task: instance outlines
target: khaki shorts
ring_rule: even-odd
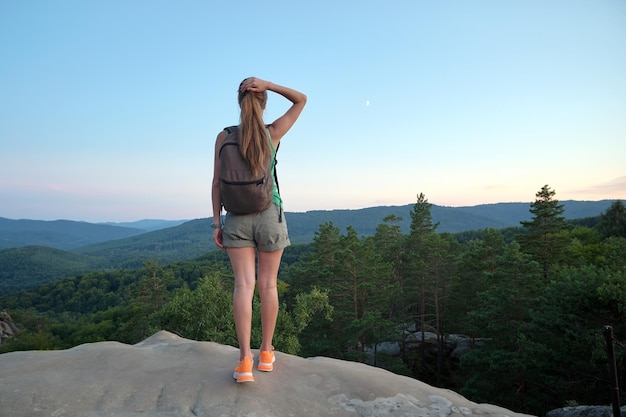
[[[279,206],[273,203],[268,209],[257,213],[242,215],[227,213],[224,222],[222,234],[223,238],[223,245],[227,248],[255,247],[260,251],[267,252],[282,249],[290,245],[287,228],[286,220],[284,214]],[[280,216],[282,221],[278,221]]]

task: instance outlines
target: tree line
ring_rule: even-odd
[[[602,329],[611,324],[619,343],[626,333],[626,209],[621,201],[617,201],[591,225],[566,221],[555,191],[545,185],[530,205],[531,219],[513,231],[488,229],[469,234],[438,233],[425,195],[419,194],[410,214],[411,224],[408,235],[401,232],[397,215],[386,216],[373,236],[361,237],[352,225],[343,231],[330,222],[320,225],[312,244],[294,245],[286,250],[279,276],[280,312],[274,341],[278,350],[307,357],[319,355],[374,364],[437,386],[457,391],[473,401],[500,405],[518,411],[541,415],[550,409],[577,404],[610,404],[610,391]],[[10,312],[21,331],[0,350],[61,349],[88,342],[107,340],[136,343],[163,328],[187,338],[236,345],[232,312],[232,274],[225,254],[217,250],[192,261],[162,267],[150,260],[141,269],[92,272],[0,298],[0,306]],[[444,355],[446,336],[459,333],[478,343],[454,362]],[[626,384],[625,349],[616,350],[621,387]],[[400,354],[392,356],[375,348],[385,341],[401,346]],[[409,338],[422,337],[417,349],[407,349]],[[259,301],[255,299],[254,320],[260,321]],[[253,332],[252,343],[260,343],[261,335]],[[436,335],[434,341],[425,339],[427,333]]]

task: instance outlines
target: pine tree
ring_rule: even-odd
[[[432,281],[433,276],[429,271],[430,266],[429,261],[437,247],[432,238],[435,234],[438,223],[433,223],[431,213],[431,205],[422,192],[420,193],[410,214],[411,220],[410,230],[404,251],[405,259],[403,263],[404,269],[403,274],[405,278],[403,291],[405,296],[404,304],[407,309],[406,316],[414,321],[416,329],[422,332],[419,372],[423,372],[426,368],[426,353],[425,332],[429,329],[435,327],[433,309],[428,307],[433,307],[433,294],[435,285]]]
[[[377,253],[379,253],[383,260],[389,264],[391,269],[390,284],[390,290],[394,293],[389,311],[385,316],[391,320],[398,320],[403,321],[405,312],[404,301],[402,297],[403,281],[403,247],[404,237],[398,224],[403,218],[391,214],[383,219],[384,223],[378,226],[374,238]]]
[[[530,327],[533,309],[543,304],[540,297],[542,283],[539,265],[529,259],[530,255],[520,252],[518,244],[514,242],[506,246],[503,254],[497,257],[497,263],[494,273],[487,273],[489,288],[479,294],[477,307],[469,313],[469,319],[474,322],[473,327],[481,329],[481,335],[486,341],[480,349],[474,349],[461,357],[461,366],[469,377],[460,393],[476,401],[488,401],[498,404],[504,404],[515,409],[528,410],[528,401],[534,401],[532,394],[536,388],[530,380],[528,372],[533,369],[532,362],[535,359],[531,352],[532,336],[533,331]]]
[[[626,208],[620,200],[616,200],[601,216],[601,220],[599,226],[600,233],[605,237],[626,237]]]
[[[568,229],[563,216],[564,208],[554,197],[556,192],[546,185],[536,194],[536,201],[530,205],[530,212],[534,215],[530,221],[520,222],[527,233],[517,236],[523,251],[531,255],[541,266],[544,279],[548,278],[550,268],[557,265],[564,257],[569,238],[566,233]]]
[[[458,271],[450,285],[450,303],[451,321],[455,326],[456,331],[463,332],[471,337],[479,337],[483,325],[475,327],[472,322],[467,322],[467,311],[477,306],[479,293],[488,289],[490,285],[486,275],[493,274],[496,270],[498,257],[502,255],[505,249],[505,242],[502,233],[495,229],[488,229],[483,232],[483,239],[475,239],[467,242],[457,265]]]

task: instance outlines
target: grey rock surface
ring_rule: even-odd
[[[566,407],[552,410],[547,413],[545,417],[613,417],[614,415],[613,410],[611,406],[576,406],[574,407]],[[620,408],[621,416],[626,417],[626,405]]]
[[[116,342],[104,342],[82,345],[63,351],[41,351],[13,352],[0,355],[0,417],[56,416],[61,417],[121,417],[152,416],[156,417],[189,416],[216,417],[235,416],[262,417],[322,416],[326,417],[385,416],[501,416],[520,417],[524,415],[489,404],[477,404],[452,391],[432,387],[419,381],[367,365],[319,357],[307,359],[277,352],[274,372],[269,373],[255,372],[255,383],[237,384],[231,376],[238,359],[238,350],[230,346],[184,339],[165,331],[160,331],[137,345],[127,345]]]

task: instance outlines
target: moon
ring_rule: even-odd
[[[370,101],[368,100],[365,101],[365,106],[368,107],[370,106]]]

